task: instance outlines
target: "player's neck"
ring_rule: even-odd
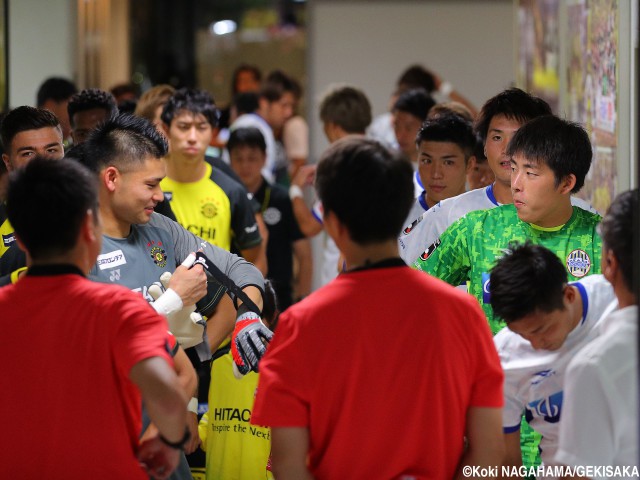
[[[205,157],[187,157],[177,154],[170,154],[165,158],[167,169],[167,177],[174,181],[182,183],[190,183],[199,181],[205,175],[206,169]]]
[[[510,185],[506,185],[498,180],[493,182],[493,193],[496,200],[499,204],[504,204],[504,205],[513,203],[513,199]]]
[[[352,242],[344,246],[343,254],[346,264],[346,269],[351,270],[368,265],[377,263],[386,259],[395,258],[399,256],[398,252],[397,239],[392,240],[365,246],[359,245]]]
[[[102,230],[104,235],[114,238],[126,238],[131,231],[131,224],[123,221],[117,218],[110,209],[101,208],[100,213],[102,221]]]

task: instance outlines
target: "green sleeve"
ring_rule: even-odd
[[[452,285],[456,286],[468,280],[470,268],[470,260],[468,236],[469,228],[467,217],[462,217],[445,230],[438,240],[426,249],[420,257],[414,262],[413,267],[426,272]]]

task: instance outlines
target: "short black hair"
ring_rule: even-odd
[[[528,242],[523,245],[515,243],[510,244],[509,250],[495,265],[490,274],[490,286],[491,304],[494,314],[508,324],[536,312],[548,313],[557,310],[564,309],[563,296],[563,289],[567,282],[568,276],[565,268],[558,257],[545,247]]]
[[[76,85],[68,79],[60,77],[50,77],[43,82],[40,86],[37,93],[36,103],[38,107],[42,107],[45,102],[51,99],[58,103],[68,99],[78,91]]]
[[[592,161],[592,149],[589,137],[584,128],[577,123],[566,121],[552,115],[546,115],[532,120],[521,127],[514,135],[509,143],[506,153],[510,158],[519,153],[529,160],[546,164],[554,172],[556,188],[564,178],[570,174],[575,175],[576,182],[571,192],[576,194],[582,187]]]
[[[259,96],[257,92],[245,92],[238,94],[234,97],[233,104],[235,106],[236,112],[238,116],[245,114],[254,113],[259,107]]]
[[[71,126],[74,126],[73,117],[75,113],[99,108],[105,110],[110,117],[118,114],[118,108],[114,96],[109,92],[95,88],[89,88],[81,91],[73,95],[68,103],[67,110]]]
[[[424,67],[418,64],[414,64],[406,68],[405,70],[398,79],[396,84],[399,91],[405,91],[410,89],[421,88],[425,89],[429,93],[435,92],[436,88],[434,75]]]
[[[81,151],[83,155],[82,160],[88,168],[96,173],[109,166],[114,166],[123,171],[128,171],[134,169],[143,164],[147,157],[151,156],[159,159],[167,155],[168,149],[167,140],[155,127],[152,123],[145,119],[128,114],[120,114],[107,120],[90,134]]]
[[[325,213],[332,212],[346,226],[353,241],[361,245],[367,245],[397,238],[412,205],[414,201],[413,190],[413,170],[410,164],[400,157],[398,153],[390,151],[376,141],[362,137],[349,136],[333,143],[323,154],[317,168],[315,185]]]
[[[490,123],[493,118],[498,115],[503,115],[508,119],[517,121],[523,124],[537,117],[552,114],[551,108],[547,102],[540,98],[532,95],[518,88],[510,88],[501,92],[490,99],[484,104],[476,119],[475,125],[475,129],[484,144],[486,140]]]
[[[433,118],[427,119],[423,124],[416,137],[416,144],[419,148],[421,142],[428,141],[454,143],[463,151],[466,161],[473,155],[476,147],[476,138],[474,134],[471,122],[454,113],[441,114]]]
[[[262,85],[259,93],[260,97],[265,99],[270,103],[280,100],[285,93],[291,93],[295,98],[300,98],[302,91],[300,84],[292,77],[280,70],[276,70],[269,73]]]
[[[20,132],[50,127],[59,129],[62,136],[62,130],[58,118],[51,112],[45,109],[28,106],[20,106],[10,111],[4,117],[0,126],[0,137],[5,152],[9,152],[13,138]]]
[[[244,63],[237,66],[232,75],[232,80],[231,84],[232,92],[232,97],[234,97],[238,94],[237,87],[238,78],[242,72],[250,72],[259,84],[262,80],[262,72],[257,66]]]
[[[393,112],[400,111],[408,113],[423,121],[426,119],[429,111],[436,103],[426,90],[419,88],[409,90],[402,93],[395,102],[392,109]]]
[[[214,129],[218,124],[219,112],[216,106],[213,98],[210,93],[204,90],[189,88],[183,88],[176,91],[168,100],[164,106],[161,116],[162,121],[169,127],[175,116],[184,111],[194,114],[202,114]]]
[[[263,135],[260,130],[254,127],[248,127],[242,128],[235,129],[231,132],[226,146],[229,153],[236,148],[245,146],[255,148],[259,148],[262,152],[266,154],[266,143]]]
[[[10,174],[6,206],[8,217],[18,237],[34,260],[46,259],[68,252],[75,246],[81,225],[88,210],[92,211],[96,222],[98,213],[97,181],[94,175],[81,165],[75,162],[54,161],[41,157],[36,157],[23,167]],[[42,209],[45,204],[47,208],[47,214],[42,216]]]
[[[337,125],[346,132],[352,134],[364,134],[372,119],[372,112],[370,103],[364,92],[357,88],[350,86],[343,86],[332,89],[324,95],[320,105],[320,119],[325,123],[329,122]]]
[[[263,304],[262,317],[268,324],[268,326],[271,331],[275,331],[278,321],[280,312],[279,301],[273,285],[273,281],[269,279],[265,279],[264,285]]]
[[[638,189],[634,189],[619,194],[610,205],[599,227],[602,238],[604,250],[611,250],[614,256],[618,261],[626,288],[635,293],[638,286],[638,268],[637,261],[634,257],[634,252],[638,239],[638,230],[634,226],[634,220],[638,213]]]

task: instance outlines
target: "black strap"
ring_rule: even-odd
[[[194,264],[197,263],[201,264],[214,278],[230,292],[234,294],[235,298],[232,296],[237,311],[238,308],[237,301],[238,297],[248,309],[260,316],[263,315],[257,306],[239,286],[219,269],[214,263],[209,260],[203,252],[198,251],[196,254],[196,260]]]

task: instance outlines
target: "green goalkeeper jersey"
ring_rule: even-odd
[[[453,285],[469,282],[469,292],[479,300],[493,333],[497,333],[506,324],[494,316],[490,303],[489,273],[512,241],[523,243],[528,240],[536,244],[542,245],[554,252],[564,264],[568,273],[569,281],[575,281],[589,274],[600,273],[601,239],[596,229],[601,217],[595,214],[574,206],[572,216],[564,226],[548,229],[544,229],[522,221],[518,217],[516,208],[512,205],[504,205],[493,209],[470,212],[451,225],[414,263],[414,267],[429,273]]]

